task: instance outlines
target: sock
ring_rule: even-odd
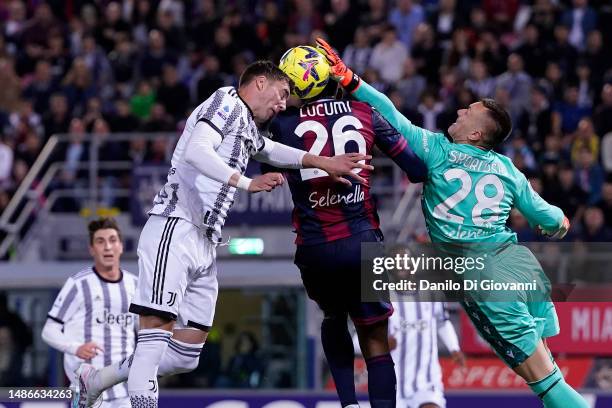
[[[198,344],[193,344],[187,343],[171,338],[168,344],[168,347],[159,365],[158,375],[161,376],[171,375],[189,372],[195,369],[198,365],[200,356],[204,343]]]
[[[543,402],[545,408],[564,408],[568,407],[577,408],[591,408],[582,396],[566,383],[560,370],[555,366],[553,372],[543,379],[539,381],[528,384],[532,390]]]
[[[191,371],[197,367],[199,359],[204,343],[198,344],[185,343],[170,337],[167,349],[159,363],[158,376],[172,375]],[[96,389],[105,390],[111,387],[127,380],[129,373],[133,355],[131,355],[120,362],[104,367],[96,371],[93,381],[93,385]]]
[[[338,396],[343,407],[348,405],[357,403],[354,380],[354,350],[352,340],[347,325],[347,316],[324,317],[321,327],[321,339],[324,352],[334,380]]]
[[[138,331],[138,340],[131,365],[127,383],[132,408],[157,408],[159,391],[158,388],[157,375],[160,362],[167,348],[172,332],[167,331],[160,329],[143,329]]]
[[[368,390],[370,402],[372,408],[394,408],[396,405],[396,378],[393,361],[390,354],[386,354],[366,359],[368,375]]]
[[[115,363],[97,370],[93,381],[93,385],[96,389],[105,390],[111,387],[127,380],[129,373],[133,357],[133,354],[118,363]]]

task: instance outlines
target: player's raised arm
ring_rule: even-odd
[[[267,173],[256,177],[252,179],[242,175],[223,161],[216,151],[222,140],[221,134],[209,123],[205,121],[199,121],[196,125],[187,145],[185,152],[185,161],[196,168],[199,172],[208,177],[221,183],[227,183],[232,186],[246,190],[250,192],[269,191],[282,184],[284,180],[280,173]]]
[[[387,96],[373,88],[350,70],[327,42],[321,38],[317,38],[317,43],[321,50],[327,57],[331,66],[331,74],[347,91],[351,92],[354,97],[369,104],[381,113],[384,118],[405,137],[410,146],[419,157],[425,160],[429,150],[427,141],[428,137],[434,135],[433,133],[414,125],[396,109],[392,102]]]
[[[370,160],[372,156],[356,153],[352,153],[329,157],[317,156],[298,149],[275,142],[268,138],[264,137],[265,144],[263,148],[254,158],[259,161],[267,163],[276,167],[293,169],[310,168],[318,168],[325,171],[333,178],[350,186],[352,184],[342,176],[347,176],[353,178],[361,183],[366,183],[366,180],[354,173],[352,169],[364,169],[373,170],[373,166],[362,163],[366,160]]]
[[[555,238],[562,239],[568,231],[570,226],[569,220],[564,215],[561,209],[555,206],[550,204],[540,197],[538,193],[534,191],[527,179],[523,175],[519,188],[519,193],[515,205],[518,210],[525,216],[531,226],[540,229],[544,235],[550,236]]]

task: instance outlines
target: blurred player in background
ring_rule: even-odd
[[[147,222],[142,231],[138,246],[139,266],[139,284],[129,310],[141,316],[136,349],[128,364],[115,364],[98,371],[84,365],[79,374],[83,385],[74,395],[80,406],[91,406],[101,391],[126,379],[132,408],[149,408],[158,406],[158,391],[157,376],[188,372],[197,367],[201,351],[213,321],[218,291],[216,260],[216,246],[222,243],[222,227],[233,203],[236,187],[252,192],[270,191],[284,182],[281,173],[264,174],[251,179],[244,176],[249,159],[253,157],[277,166],[295,168],[316,167],[332,173],[339,181],[350,183],[339,175],[350,175],[353,168],[372,168],[358,162],[367,156],[356,154],[333,158],[319,157],[271,141],[259,133],[258,126],[286,107],[292,84],[291,80],[270,61],[258,61],[249,65],[243,72],[238,90],[230,86],[218,89],[190,115],[173,155],[166,183],[156,197]]]
[[[383,236],[379,228],[379,220],[375,203],[370,193],[370,169],[355,169],[356,173],[367,181],[361,184],[356,182],[349,186],[336,183],[324,172],[317,170],[291,170],[286,173],[294,204],[293,224],[297,234],[295,259],[308,295],[318,304],[324,314],[321,330],[322,345],[343,407],[357,407],[354,379],[354,349],[347,323],[349,315],[355,325],[367,365],[369,398],[372,407],[395,407],[396,379],[387,339],[387,320],[394,310],[389,302],[361,302],[361,242],[382,244]],[[290,107],[271,122],[270,131],[275,141],[315,154],[332,157],[350,151],[370,156],[376,146],[404,170],[412,182],[422,181],[425,174],[424,164],[413,153],[402,136],[378,113],[364,102],[334,99],[338,86],[331,80],[321,94],[299,107]]]
[[[461,367],[465,367],[465,355],[461,352],[456,332],[450,320],[444,302],[428,302],[419,298],[419,293],[410,293],[402,292],[402,297],[397,301],[393,301],[394,313],[389,319],[389,345],[395,366],[397,381],[397,408],[443,408],[447,405],[443,394],[444,388],[438,354],[438,337],[442,340],[446,348],[451,354],[453,361]],[[353,341],[356,353],[362,355],[357,336],[353,336]]]
[[[349,69],[325,40],[316,39],[330,60],[333,74],[352,95],[371,104],[400,131],[416,154],[427,165],[428,177],[424,185],[422,205],[430,237],[434,243],[456,245],[460,243],[497,243],[497,248],[491,257],[495,262],[496,277],[507,282],[521,282],[525,276],[530,279],[544,274],[538,261],[527,247],[517,245],[516,234],[505,226],[512,208],[517,208],[527,219],[531,225],[551,237],[563,238],[569,229],[569,222],[560,209],[547,203],[532,188],[523,173],[515,167],[510,159],[492,150],[507,139],[513,126],[509,114],[494,100],[484,99],[458,111],[458,118],[448,129],[450,140],[440,133],[435,133],[415,126],[397,110],[388,98],[363,81]],[[524,290],[516,300],[507,302],[484,302],[466,298],[462,304],[477,330],[504,362],[523,378],[547,408],[587,408],[589,403],[567,383],[543,340],[559,333],[559,323],[553,303]]]
[[[42,339],[52,347],[64,353],[64,369],[72,387],[76,387],[78,379],[75,373],[81,363],[86,362],[98,368],[123,361],[134,352],[136,333],[136,316],[129,312],[128,308],[134,294],[137,280],[135,276],[120,268],[120,259],[123,249],[120,229],[114,219],[102,218],[89,223],[89,250],[94,262],[93,266],[87,268],[69,277],[57,297],[50,311],[42,332]],[[102,407],[130,407],[127,386],[123,384],[108,389],[103,395]]]
[[[438,356],[438,337],[442,340],[446,348],[451,354],[452,359],[461,367],[465,367],[465,357],[460,349],[458,338],[443,302],[430,302],[419,299],[417,291],[410,300],[405,298],[393,302],[394,313],[389,320],[389,341],[393,359],[396,365],[396,373],[398,381],[397,393],[398,397],[397,408],[444,408],[446,403],[443,393],[444,389],[441,369]]]

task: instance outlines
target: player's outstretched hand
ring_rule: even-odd
[[[319,50],[326,56],[331,68],[330,72],[333,78],[339,82],[344,87],[348,88],[348,90],[352,92],[359,86],[360,80],[358,76],[353,73],[351,69],[347,67],[338,54],[325,40],[319,37],[316,40]]]
[[[98,343],[92,342],[88,342],[78,347],[76,354],[80,359],[86,360],[91,359],[98,355],[98,353],[103,353],[103,349],[96,344]]]
[[[248,191],[250,192],[271,191],[278,186],[282,185],[284,182],[284,178],[282,174],[277,172],[264,173],[265,174],[254,177],[250,183]]]
[[[557,230],[549,231],[542,228],[538,225],[538,231],[543,235],[551,238],[558,239],[563,239],[566,235],[570,228],[570,220],[565,216],[561,225]]]
[[[333,180],[340,182],[348,186],[353,184],[343,176],[351,177],[358,182],[365,185],[367,184],[367,180],[355,173],[353,169],[361,169],[374,170],[373,166],[365,164],[365,160],[371,160],[373,156],[357,153],[349,153],[345,154],[323,159],[324,159],[320,166],[317,166],[328,173]]]

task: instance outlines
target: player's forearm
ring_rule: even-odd
[[[306,167],[303,165],[304,157],[307,153],[305,151],[293,148],[280,143],[275,142],[268,138],[264,138],[265,142],[264,148],[254,157],[257,160],[271,165],[276,167],[294,169],[298,169]]]
[[[314,168],[325,169],[327,163],[330,159],[327,157],[314,155],[307,152],[303,157],[302,164],[304,168]]]
[[[553,205],[548,204],[548,208],[546,208],[531,214],[528,220],[530,224],[540,226],[544,230],[551,231],[555,231],[561,227],[563,223],[565,217],[563,211],[559,208]]]
[[[444,320],[444,322],[439,325],[438,330],[438,335],[444,344],[447,349],[451,352],[459,351],[460,349],[458,338],[455,330],[450,320]]]
[[[71,339],[62,331],[63,325],[49,318],[48,318],[43,328],[41,336],[43,340],[50,346],[62,352],[75,355],[80,344]]]
[[[564,218],[563,211],[559,208],[550,204],[543,199],[529,186],[527,186],[523,195],[517,204],[517,208],[526,218],[532,227],[538,226],[545,230],[550,231],[556,230],[562,226]]]

